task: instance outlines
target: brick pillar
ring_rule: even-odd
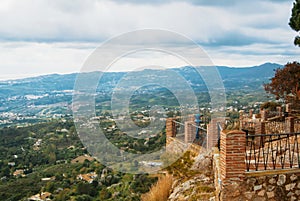
[[[185,124],[184,130],[185,129],[184,135],[185,139],[185,143],[189,143],[193,142],[194,138],[195,140],[196,132],[196,127],[192,125],[196,123],[193,121],[186,121]]]
[[[264,109],[263,109],[260,111],[261,115],[261,119],[262,121],[266,121],[268,117],[268,111]]]
[[[255,127],[254,125],[255,130],[255,134],[266,134],[265,123],[266,122],[255,122]]]
[[[211,119],[210,123],[207,126],[207,149],[211,149],[212,147],[216,147],[218,144],[219,136],[219,132],[218,123],[220,123],[222,127],[224,127],[223,125],[225,121],[225,118],[219,117],[221,118],[215,118]]]
[[[249,111],[249,117],[248,118],[252,119],[254,112],[253,108],[252,110],[251,108]]]
[[[244,110],[240,110],[239,113],[239,119],[242,120],[244,119]]]
[[[240,130],[235,130],[227,133],[223,132],[221,132],[220,161],[221,176],[222,184],[223,185],[231,184],[233,182],[243,181],[245,177],[245,155],[246,137],[245,132],[239,131]]]
[[[292,105],[293,104],[289,103],[287,104],[286,105],[286,112],[290,113],[291,111]]]
[[[282,113],[282,107],[281,106],[277,106],[276,109],[278,113],[278,115],[280,115],[281,117]]]
[[[166,136],[169,137],[176,137],[176,126],[175,121],[174,123],[175,118],[167,118],[166,123]]]
[[[286,129],[285,132],[288,133],[294,133],[295,129],[294,128],[294,117],[287,117],[285,120]]]

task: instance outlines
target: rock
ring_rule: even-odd
[[[215,197],[211,197],[210,199],[209,197],[209,201],[216,201],[216,198]]]
[[[258,185],[254,186],[254,191],[256,191],[262,189],[262,185]]]
[[[294,196],[292,196],[291,199],[291,201],[294,201],[298,199]]]
[[[287,195],[287,197],[290,197],[294,195],[294,193],[293,192],[289,192]]]
[[[115,198],[121,193],[119,192],[114,192],[112,195],[113,198]]]
[[[267,188],[266,188],[268,192],[270,192],[274,190],[276,188],[274,186],[270,185],[268,185]]]
[[[285,184],[286,180],[286,175],[281,175],[283,174],[279,175],[277,183],[278,186],[282,186],[281,185]]]
[[[258,192],[258,196],[264,196],[265,194],[265,190],[262,190]]]
[[[292,184],[287,184],[285,187],[285,188],[287,191],[291,191],[296,185],[296,183],[290,183]]]
[[[275,178],[271,178],[269,181],[270,184],[275,184],[276,183],[276,179]]]
[[[254,194],[254,192],[245,192],[244,195],[247,199],[251,200]]]
[[[275,193],[273,191],[271,192],[267,192],[267,195],[268,199],[275,197]]]
[[[254,185],[256,183],[256,179],[254,178],[251,178],[247,179],[247,184],[252,185]]]
[[[254,201],[265,201],[267,200],[263,197],[257,197],[252,200]]]
[[[297,188],[299,188],[300,190],[300,183],[298,183]]]
[[[266,176],[260,176],[260,178],[259,176],[257,180],[259,184],[261,184],[265,182],[266,180]]]
[[[294,181],[298,178],[297,175],[294,174],[290,176],[291,181]]]
[[[232,195],[234,197],[236,197],[240,195],[241,194],[239,190],[237,190],[233,192]]]
[[[300,194],[300,190],[296,190],[295,193],[295,194],[299,196]]]
[[[206,172],[211,170],[212,166],[212,152],[207,152],[209,153],[202,153],[198,155],[195,159],[195,161],[191,169],[196,169],[200,171]]]

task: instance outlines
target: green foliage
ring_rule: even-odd
[[[171,174],[176,177],[184,179],[189,177],[195,173],[191,170],[190,169],[192,166],[194,161],[191,156],[191,152],[190,151],[186,151],[182,157],[181,157],[174,163],[170,166],[169,166],[165,169]]]
[[[4,152],[0,152],[0,177],[7,176],[0,183],[0,200],[22,200],[40,192],[51,192],[54,201],[71,200],[139,200],[141,194],[147,192],[151,186],[157,179],[146,175],[134,175],[115,172],[95,161],[91,162],[87,160],[82,163],[71,164],[70,161],[76,157],[84,154],[85,151],[75,131],[73,122],[69,121],[65,122],[55,121],[39,124],[26,127],[14,128],[16,127],[0,129],[0,149]],[[77,178],[77,175],[92,172],[96,172],[97,176],[92,183],[88,183]],[[31,174],[27,174],[25,178],[14,178],[11,173],[17,169],[25,169],[27,173],[32,172]],[[165,143],[165,136],[161,134],[149,141],[149,146],[155,146],[156,143]],[[69,131],[68,135],[64,135],[57,131],[64,128]],[[41,138],[41,143],[36,150],[34,144]],[[133,161],[132,166],[139,169],[138,161]],[[51,181],[41,181],[44,177],[51,178]],[[9,166],[7,162],[15,162],[16,166]],[[102,177],[101,176],[104,169],[106,169],[106,175]],[[136,144],[135,146],[140,146],[142,141]],[[117,135],[112,138],[118,140]],[[124,143],[121,139],[120,144]],[[73,148],[68,148],[72,145]],[[16,159],[14,155],[18,156]]]
[[[294,63],[287,63],[282,69],[280,68],[276,69],[274,77],[270,79],[271,82],[267,84],[263,84],[266,91],[270,93],[275,95],[277,99],[282,98],[287,99],[287,96],[291,95],[295,97],[295,99],[300,99],[300,63],[296,62],[292,62]]]
[[[295,0],[295,2],[293,4],[292,12],[289,24],[292,29],[297,32],[299,32],[300,30],[300,0]],[[300,46],[300,36],[298,36],[300,35],[296,36],[294,40],[294,44],[297,46]]]
[[[279,105],[280,107],[280,104],[275,102],[267,102],[263,103],[260,107],[260,109],[263,109],[271,111],[276,111],[276,109]]]

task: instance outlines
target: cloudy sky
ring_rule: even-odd
[[[294,47],[293,40],[296,33],[288,26],[293,0],[220,0],[216,1],[200,0],[167,0],[163,1],[157,0],[148,1],[138,0],[83,0],[0,0],[0,67],[1,71],[0,79],[52,73],[61,73],[78,72],[89,55],[98,47],[107,40],[127,32],[142,29],[158,29],[167,30],[181,34],[196,42],[209,56],[213,64],[217,65],[238,66],[250,66],[270,62],[284,64],[289,61],[293,61],[299,58],[300,48]],[[140,65],[144,65],[138,54],[122,60],[116,70],[124,71],[131,68],[132,64],[136,62]],[[160,55],[154,58],[156,65],[180,66],[184,64],[167,55]],[[177,47],[183,46],[174,39],[172,46]]]

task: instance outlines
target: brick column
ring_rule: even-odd
[[[255,127],[254,125],[255,130],[255,134],[266,134],[265,123],[266,122],[255,122]]]
[[[195,138],[196,132],[196,127],[191,125],[195,124],[195,122],[193,121],[187,121],[186,123],[185,121],[185,126],[184,128],[185,132],[184,130],[185,143],[192,143]]]
[[[295,129],[294,128],[294,117],[287,117],[285,120],[286,129],[285,132],[288,133],[294,133]]]
[[[175,122],[172,122],[176,119],[174,118],[167,118],[166,121],[166,136],[169,137],[176,137],[176,126]]]
[[[264,109],[263,108],[260,112],[262,121],[266,121],[268,118],[268,111]]]
[[[211,149],[212,147],[216,147],[218,144],[219,137],[218,132],[219,132],[218,123],[222,124],[220,125],[224,124],[225,120],[225,118],[213,118],[207,126],[207,149]]]
[[[245,177],[245,153],[246,139],[245,132],[239,131],[240,130],[235,130],[227,133],[223,132],[221,132],[220,161],[221,176],[222,184],[223,185],[231,184],[233,182],[243,181]]]

